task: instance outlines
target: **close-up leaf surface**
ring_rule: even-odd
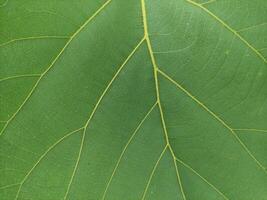
[[[266,0],[78,0],[0,0],[0,200],[267,200],[267,4]]]

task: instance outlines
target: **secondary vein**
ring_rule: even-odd
[[[7,80],[20,78],[29,77],[39,77],[42,75],[40,74],[21,74],[23,75],[19,75],[7,77],[0,79],[0,82],[6,81]]]
[[[88,24],[111,2],[111,0],[107,0],[92,16],[88,18],[85,22],[70,38],[64,46],[59,53],[48,67],[41,75],[26,98],[15,113],[14,113],[5,125],[1,132],[0,131],[0,136],[5,131],[9,124],[15,117],[26,103],[32,95],[36,89],[42,79],[47,73],[54,65],[61,56],[72,41],[86,26]]]
[[[231,32],[244,43],[248,46],[248,48],[252,50],[266,65],[267,61],[263,55],[254,47],[244,38],[241,35],[225,22],[208,9],[201,4],[195,2],[191,0],[185,0],[189,3],[201,9],[207,13],[216,20],[220,23],[227,29]]]
[[[29,37],[19,38],[12,39],[6,42],[0,44],[0,47],[5,46],[12,43],[22,41],[30,40],[43,39],[68,39],[71,37],[67,36],[33,36]]]
[[[204,104],[194,96],[182,86],[168,75],[164,72],[162,70],[158,69],[158,72],[165,78],[173,84],[187,95],[194,101],[198,104],[207,112],[211,115],[218,121],[227,129],[231,132],[243,148],[248,154],[256,163],[266,174],[267,172],[265,168],[256,158],[250,151],[238,136],[234,130],[234,129],[229,126],[226,122],[217,115]]]
[[[157,104],[157,101],[149,110],[147,113],[138,125],[129,139],[122,151],[117,162],[116,163],[115,167],[106,186],[106,187],[102,196],[102,200],[106,199],[105,198],[110,185],[117,170],[121,161],[121,160],[125,153],[128,147],[134,138],[145,121],[149,116],[150,114],[153,110]]]
[[[229,200],[229,198],[225,195],[216,187],[206,179],[202,176],[195,170],[183,161],[177,158],[176,159],[176,160],[190,170],[194,173],[199,177],[210,186],[219,194],[226,200]]]
[[[84,130],[80,148],[78,156],[73,172],[70,180],[68,186],[67,190],[64,197],[64,200],[66,199],[70,189],[72,183],[78,167],[80,160],[84,144],[86,133],[87,128],[96,112],[99,106],[107,92],[110,88],[119,74],[126,65],[130,59],[131,59],[134,54],[142,44],[144,40],[144,38],[142,38],[136,46],[124,61],[110,81],[109,83],[104,90],[98,100],[94,108],[84,126]]]

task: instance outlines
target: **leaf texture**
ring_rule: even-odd
[[[0,200],[226,200],[267,200],[267,70],[267,3],[263,0],[81,0],[74,1],[35,0],[1,0],[0,5],[0,106]]]

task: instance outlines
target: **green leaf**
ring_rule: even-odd
[[[267,200],[267,89],[267,5],[265,0],[81,0],[74,1],[38,0],[0,0],[0,96],[0,200],[212,200]]]

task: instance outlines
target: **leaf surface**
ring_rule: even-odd
[[[2,0],[0,4],[0,96],[1,111],[0,116],[0,200],[212,200],[267,200],[267,102],[267,3],[263,0],[126,0],[81,0],[77,1],[33,0]]]

